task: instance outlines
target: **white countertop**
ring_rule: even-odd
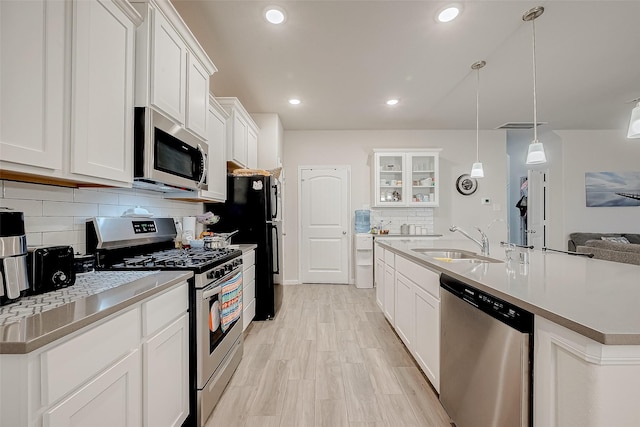
[[[248,252],[257,248],[257,244],[234,244],[230,245],[231,248],[235,248],[241,250],[244,254]]]
[[[460,249],[479,253],[479,247],[468,240],[455,240],[443,238],[436,240],[377,240],[383,247],[408,258],[432,270],[447,274],[468,284],[543,317],[603,344],[616,345],[640,345],[640,266],[537,250],[529,250],[529,265],[524,265],[515,260],[508,263],[489,263],[441,262],[412,250],[416,248],[427,248]],[[490,258],[504,260],[504,249],[495,245],[491,249]]]

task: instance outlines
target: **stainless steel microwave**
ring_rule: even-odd
[[[158,191],[195,190],[207,190],[206,182],[208,145],[176,123],[149,107],[135,107],[134,136],[134,186]]]

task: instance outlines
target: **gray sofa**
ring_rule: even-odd
[[[568,250],[577,252],[594,254],[594,258],[618,262],[640,265],[640,234],[624,233],[571,233],[568,243]],[[625,237],[630,243],[622,243],[603,240],[602,237]]]

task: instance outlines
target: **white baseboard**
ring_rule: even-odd
[[[283,285],[298,285],[300,284],[298,280],[285,280],[283,283]]]

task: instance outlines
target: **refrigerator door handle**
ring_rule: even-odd
[[[274,197],[275,211],[272,216],[273,219],[277,219],[278,217],[278,187],[277,185],[273,185],[274,193]]]
[[[279,269],[280,262],[279,261],[279,238],[277,230],[277,227],[271,223],[269,223],[269,228],[270,226],[272,237],[275,230],[275,244],[274,251],[276,256],[275,257],[275,268],[272,264],[272,274],[280,274]]]

